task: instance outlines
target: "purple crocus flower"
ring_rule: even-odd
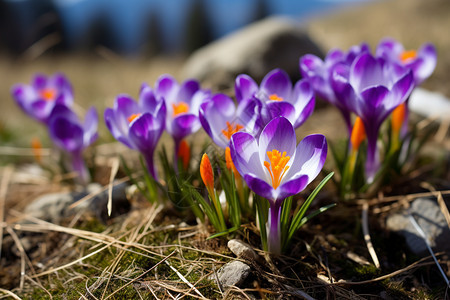
[[[284,199],[300,192],[318,175],[325,161],[327,153],[327,143],[325,137],[319,134],[306,136],[297,146],[294,126],[285,117],[276,117],[265,126],[258,140],[247,132],[237,132],[231,137],[230,144],[232,159],[238,171],[252,190],[257,194],[269,200],[268,241],[269,251],[276,253],[281,252],[280,220],[281,206]]]
[[[175,159],[174,163],[175,169],[177,165],[179,145],[183,138],[197,131],[201,126],[198,116],[200,106],[210,95],[210,91],[200,89],[199,81],[193,80],[187,80],[180,84],[170,75],[163,75],[156,81],[155,93],[158,97],[164,99],[167,108],[166,121],[166,131],[173,137],[175,144],[175,149],[174,154]]]
[[[139,102],[135,102],[132,98],[127,95],[121,95],[117,96],[113,108],[106,108],[104,115],[105,123],[113,136],[119,141],[132,149],[138,150],[143,156],[146,162],[149,173],[157,180],[158,178],[154,163],[153,156],[156,146],[165,128],[166,106],[163,100],[156,97],[154,91],[147,85],[143,83],[139,96]]]
[[[350,135],[352,128],[351,117],[350,119],[351,109],[348,103],[337,98],[331,85],[330,77],[332,68],[338,63],[342,63],[350,66],[357,56],[363,53],[370,52],[370,48],[367,44],[363,43],[360,45],[354,45],[345,53],[339,49],[333,49],[329,51],[324,60],[314,55],[310,54],[305,55],[300,58],[299,63],[300,71],[303,77],[309,80],[316,94],[322,99],[335,106],[341,112]]]
[[[378,45],[376,51],[376,56],[385,58],[386,59],[402,65],[412,70],[414,78],[415,84],[419,85],[433,73],[437,63],[437,53],[435,47],[430,42],[423,45],[417,50],[405,50],[402,44],[391,38],[384,38]]]
[[[60,104],[70,107],[73,102],[73,93],[71,85],[64,75],[60,73],[57,73],[52,76],[48,77],[42,74],[36,74],[33,79],[30,85],[24,84],[17,84],[12,87],[11,92],[14,99],[24,112],[33,118],[47,125],[49,116],[55,105]]]
[[[235,83],[235,92],[238,103],[255,97],[263,102],[262,114],[263,122],[266,124],[275,117],[283,116],[290,120],[294,127],[297,128],[302,125],[313,112],[315,104],[314,92],[309,82],[305,80],[301,80],[296,83],[294,87],[287,73],[280,69],[275,69],[268,73],[263,79],[259,87],[250,76],[243,74],[237,76]]]
[[[348,103],[351,108],[363,121],[367,137],[368,146],[365,170],[368,183],[373,181],[376,173],[379,168],[379,160],[377,148],[377,142],[379,130],[382,123],[394,109],[408,98],[414,86],[414,78],[411,70],[382,58],[376,58],[369,53],[366,53],[359,56],[350,67],[345,64],[336,64],[332,71],[332,87],[336,94],[337,98]]]
[[[239,103],[237,107],[232,99],[226,95],[222,94],[216,94],[211,97],[211,99],[200,106],[199,115],[200,122],[206,132],[218,146],[224,149],[229,146],[229,141],[232,135],[237,132],[242,131],[248,132],[255,136],[258,135],[262,128],[262,121],[260,116],[261,110],[261,102],[254,98],[250,98]]]
[[[48,119],[48,126],[51,139],[57,147],[69,154],[71,161],[71,166],[72,170],[78,173],[80,182],[86,184],[90,181],[90,177],[85,165],[82,155],[83,150],[94,142],[98,136],[97,130],[98,124],[98,117],[96,109],[92,107],[87,111],[84,122],[82,123],[74,112],[66,106],[61,104],[56,104],[53,109]]]

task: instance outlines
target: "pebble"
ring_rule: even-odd
[[[259,260],[260,256],[254,251],[250,245],[238,239],[233,239],[228,242],[228,247],[238,258],[242,258],[251,261]]]
[[[221,286],[225,288],[232,286],[238,286],[243,283],[250,273],[250,267],[246,264],[240,261],[236,260],[228,263],[223,266],[217,273],[217,277]],[[214,280],[216,276],[212,275],[210,279]]]
[[[435,200],[424,198],[418,198],[412,202],[410,208],[396,214],[390,215],[387,219],[386,224],[388,229],[399,234],[404,237],[408,248],[414,253],[421,256],[429,255],[425,242],[414,226],[409,218],[409,214],[413,216],[418,224],[424,232],[431,246],[434,251],[450,251],[450,230],[444,216],[441,211],[439,206]]]
[[[450,121],[450,100],[441,93],[434,92],[421,88],[415,88],[410,97],[408,106],[410,110],[424,117],[429,118],[435,118],[439,121]]]

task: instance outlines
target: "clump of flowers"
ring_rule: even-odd
[[[84,122],[81,122],[77,115],[72,111],[71,107],[73,103],[73,92],[71,84],[63,74],[58,73],[48,77],[42,74],[36,74],[33,79],[31,85],[19,84],[12,87],[11,94],[16,102],[26,114],[45,125],[54,144],[62,151],[63,157],[63,162],[68,169],[77,173],[77,181],[82,184],[86,184],[90,182],[90,176],[83,158],[83,150],[94,142],[97,138],[98,116],[95,108],[90,108],[87,113]],[[35,142],[33,148],[37,149],[39,147]]]

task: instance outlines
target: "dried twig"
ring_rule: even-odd
[[[4,223],[4,216],[5,212],[4,209],[6,200],[6,196],[8,188],[9,183],[13,172],[13,168],[10,166],[8,166],[4,169],[2,179],[0,185],[0,223]],[[1,226],[0,231],[0,256],[1,258],[3,239],[3,226]]]
[[[17,295],[10,291],[2,288],[0,288],[0,292],[1,292],[8,295],[13,298],[19,300],[21,300],[21,298],[17,296]]]
[[[120,164],[120,160],[119,157],[116,157],[112,159],[111,173],[110,174],[108,189],[108,202],[107,204],[108,216],[111,216],[112,208],[112,200],[113,182],[115,177],[119,169]]]
[[[369,253],[374,263],[377,268],[380,268],[380,264],[376,253],[371,241],[370,232],[369,234],[368,217],[368,208],[369,206],[366,202],[363,206],[362,211],[362,228],[364,236],[364,239],[366,243]]]

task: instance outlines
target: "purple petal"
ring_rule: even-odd
[[[263,130],[260,136],[259,141],[259,150],[260,162],[270,161],[267,155],[268,151],[276,150],[282,153],[286,151],[286,156],[292,157],[295,153],[296,143],[296,137],[294,129],[291,123],[286,118],[282,117],[278,117],[270,121]],[[288,165],[292,164],[292,159],[291,159]],[[269,176],[268,171],[266,176]]]
[[[156,94],[161,97],[162,97],[169,103],[175,102],[177,101],[176,97],[179,87],[179,86],[176,80],[171,76],[166,74],[167,75],[162,75],[157,81],[155,87],[156,85]]]
[[[287,118],[292,125],[296,120],[296,110],[293,104],[290,103],[285,101],[273,101],[266,103],[266,104],[262,109],[262,115],[264,123],[268,123],[269,122],[275,118],[281,116]]]
[[[295,195],[301,192],[307,185],[309,183],[307,175],[301,175],[300,177],[288,180],[281,184],[277,190],[277,199],[275,200],[282,200],[290,196]]]
[[[271,185],[265,181],[259,178],[255,175],[250,173],[251,174],[244,174],[243,178],[246,182],[249,188],[254,192],[260,196],[273,201],[277,200],[275,191]]]
[[[307,184],[314,180],[321,170],[325,162],[327,154],[327,142],[324,136],[320,134],[314,134],[306,137],[298,144],[294,160],[290,168],[286,174],[285,173],[285,178],[297,178],[303,175],[307,175],[308,180]]]
[[[45,88],[47,85],[47,76],[39,73],[35,75],[32,80],[32,87],[38,90]]]
[[[83,130],[78,124],[70,122],[69,120],[62,117],[57,117],[59,118],[52,119],[49,126],[50,135],[54,143],[60,148],[70,152],[80,151],[83,147]]]
[[[251,98],[240,102],[237,108],[236,114],[236,118],[238,123],[244,126],[244,130],[249,133],[250,133],[254,136],[258,136],[264,125],[261,116],[261,112],[263,105],[261,101],[255,97]]]
[[[431,44],[426,44],[420,48],[418,52],[418,57],[410,66],[413,70],[415,81],[417,85],[421,83],[432,74],[436,66],[437,62],[437,53],[435,47]]]
[[[280,69],[275,69],[268,73],[263,79],[260,86],[262,91],[266,94],[270,95],[274,94],[284,99],[289,99],[292,88],[292,83],[289,77],[286,72]]]
[[[311,86],[308,81],[304,80],[300,80],[295,84],[292,98],[292,102],[295,108],[296,112],[294,126],[294,128],[297,128],[305,122],[307,118],[311,115],[314,110],[315,104],[315,100],[314,93]]]
[[[115,139],[121,142],[131,149],[135,149],[137,147],[129,140],[128,135],[128,128],[127,126],[125,131],[121,130],[124,129],[117,125],[119,124],[118,123],[116,119],[115,114],[112,108],[106,108],[104,114],[104,119],[107,127]]]
[[[190,102],[189,109],[189,113],[193,114],[197,116],[200,108],[200,105],[208,101],[211,97],[211,92],[208,90],[199,90],[192,96],[192,100],[191,98],[188,103]]]
[[[139,106],[142,108],[143,112],[153,112],[160,103],[162,101],[161,99],[157,99],[154,92],[152,88],[147,85],[143,85],[140,92],[139,97]]]
[[[378,85],[387,85],[384,84],[386,80],[383,71],[382,65],[369,53],[364,53],[356,59],[352,65],[349,77],[349,81],[350,83],[356,91],[360,92],[366,88]]]
[[[95,107],[91,107],[87,112],[85,117],[84,126],[83,124],[84,136],[84,147],[86,147],[91,144],[97,139],[98,135],[97,131],[98,125],[98,115],[96,110]]]
[[[308,54],[301,57],[299,63],[300,71],[303,77],[308,78],[315,77],[313,76],[321,75],[322,72],[323,74],[324,63],[320,58],[316,56],[311,54]]]
[[[249,173],[255,174],[259,178],[265,178],[267,177],[266,173],[263,169],[262,164],[259,158],[259,150],[258,145],[255,138],[251,134],[244,132],[238,132],[233,135],[230,140],[230,153],[233,161],[239,173],[243,176]]]
[[[184,82],[183,82],[178,93],[177,97],[177,101],[182,101],[188,103],[190,103],[193,96],[200,88],[198,81],[194,80],[188,80]]]
[[[184,114],[176,117],[166,123],[166,127],[168,131],[174,139],[179,141],[190,134],[196,132],[201,126],[200,122],[197,116],[192,114]]]
[[[159,122],[149,113],[144,113],[131,124],[130,129],[129,136],[130,140],[134,143],[141,152],[149,151],[153,151],[162,133],[164,126]]]
[[[258,86],[254,80],[249,76],[244,74],[240,74],[242,75],[238,75],[235,81],[235,92],[236,98],[238,103],[244,100],[251,98],[258,90]]]
[[[392,110],[400,104],[406,101],[412,91],[414,87],[414,78],[411,71],[404,75],[401,79],[396,82],[392,88],[390,97],[387,97],[389,101],[385,101],[384,106],[386,110]]]
[[[364,90],[361,94],[361,102],[362,111],[363,115],[360,116],[364,119],[369,119],[375,122],[382,122],[381,117],[384,108],[382,105],[383,101],[389,97],[389,91],[386,87],[382,86],[375,86]]]

